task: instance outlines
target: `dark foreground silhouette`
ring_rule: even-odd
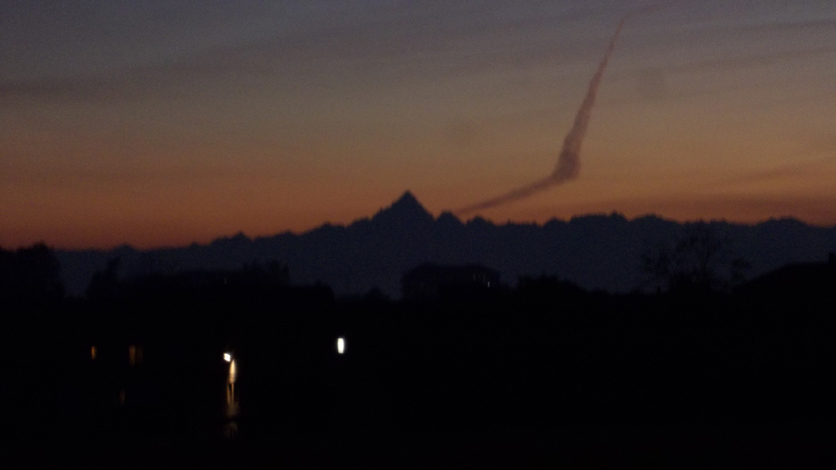
[[[359,462],[378,467],[584,467],[705,467],[820,468],[833,463],[833,386],[836,262],[792,266],[723,294],[694,288],[655,295],[596,295],[554,278],[523,278],[516,287],[444,289],[435,297],[393,303],[379,292],[352,299],[335,299],[327,286],[293,287],[280,267],[250,266],[242,271],[182,273],[176,276],[147,276],[127,283],[101,273],[87,300],[4,299],[6,429],[11,432],[7,456],[17,466],[92,466],[115,468],[292,466],[309,468]],[[344,354],[337,352],[337,338],[344,338]]]

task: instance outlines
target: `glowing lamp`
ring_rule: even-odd
[[[337,350],[338,354],[343,354],[345,350],[345,342],[344,338],[340,337],[337,340]]]
[[[232,357],[230,353],[224,353],[223,356],[225,362],[230,362],[232,361]]]

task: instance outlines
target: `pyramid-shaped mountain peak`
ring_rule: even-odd
[[[399,199],[392,204],[391,208],[401,208],[405,210],[417,211],[418,210],[425,212],[427,212],[415,196],[411,192],[407,190]]]
[[[409,220],[417,222],[432,222],[434,218],[422,205],[414,195],[409,191],[407,191],[389,207],[381,210],[373,217],[373,220],[382,220],[386,219],[390,220],[405,221]]]

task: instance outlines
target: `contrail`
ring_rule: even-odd
[[[598,89],[604,73],[624,24],[631,16],[655,10],[656,6],[627,14],[620,21],[612,37],[606,52],[589,84],[587,93],[575,118],[574,124],[564,140],[563,146],[559,155],[557,165],[552,174],[545,178],[491,199],[459,209],[455,212],[460,215],[489,208],[519,200],[554,186],[559,185],[576,178],[579,174],[580,164],[579,157],[583,140],[587,130]]]

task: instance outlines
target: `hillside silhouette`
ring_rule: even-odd
[[[362,218],[346,226],[326,224],[302,234],[288,232],[252,239],[242,234],[217,239],[209,244],[141,251],[125,245],[110,251],[95,250],[61,251],[57,253],[68,294],[83,295],[95,271],[104,271],[110,260],[120,259],[120,275],[129,278],[148,274],[198,270],[236,269],[245,263],[279,261],[288,267],[291,284],[323,283],[332,287],[337,295],[362,295],[376,288],[389,297],[399,296],[401,275],[420,264],[460,265],[479,264],[497,270],[504,282],[514,284],[520,276],[556,276],[591,291],[630,292],[643,285],[642,257],[662,246],[671,243],[696,223],[679,223],[650,215],[629,220],[619,214],[578,216],[568,221],[553,219],[544,224],[507,223],[498,225],[479,217],[464,222],[448,211],[436,217],[428,212],[411,192],[407,191],[391,205],[380,210],[370,218]],[[704,224],[711,232],[728,241],[728,249],[752,265],[746,275],[753,278],[790,263],[817,262],[836,249],[836,229],[810,226],[793,219],[777,219],[753,225],[732,224],[721,220]]]
[[[12,355],[4,361],[4,374],[15,379],[7,421],[14,432],[13,457],[39,467],[107,467],[101,457],[123,459],[123,468],[160,467],[154,462],[178,459],[200,468],[227,468],[239,462],[307,462],[315,454],[326,468],[345,461],[347,453],[371,463],[363,468],[396,468],[405,458],[423,468],[452,460],[504,468],[528,458],[534,468],[626,468],[625,463],[640,462],[639,468],[679,467],[674,462],[699,462],[708,469],[731,460],[755,468],[829,468],[833,386],[829,378],[834,356],[836,253],[815,263],[792,263],[731,289],[718,290],[716,269],[675,256],[664,272],[670,282],[665,292],[618,294],[592,293],[556,276],[522,276],[515,285],[497,285],[501,273],[485,266],[421,264],[403,274],[404,300],[393,302],[376,290],[364,296],[336,297],[328,285],[293,285],[283,262],[248,262],[234,269],[181,269],[126,278],[118,257],[94,275],[86,299],[65,298],[56,279],[58,266],[49,248],[39,245],[14,252],[0,250],[4,282],[23,280],[34,288],[3,298],[3,326]],[[428,216],[414,198],[406,198],[370,219],[344,227],[322,227],[319,232],[337,254],[358,231],[377,238],[381,260],[357,250],[369,259],[365,267],[379,266],[400,247],[425,243],[445,226],[453,243],[469,229],[481,234],[509,230],[480,220],[456,225],[456,218]],[[710,224],[682,225],[676,242],[656,254],[718,253],[727,243]],[[239,257],[260,242],[241,235],[211,244]],[[156,269],[171,260],[148,259],[146,267]],[[617,216],[601,219],[633,226]]]

